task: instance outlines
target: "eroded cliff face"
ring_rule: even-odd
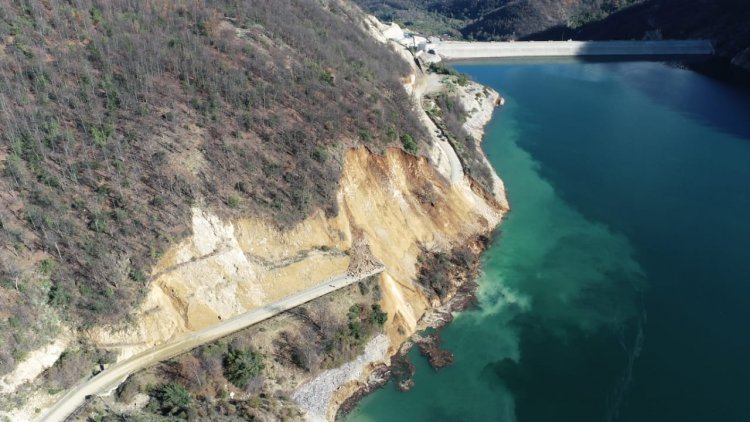
[[[416,331],[425,314],[439,303],[415,283],[418,269],[417,260],[423,250],[448,250],[480,234],[487,234],[497,225],[507,208],[503,189],[488,194],[466,177],[455,153],[447,142],[435,140],[426,153],[430,159],[411,155],[395,147],[376,153],[362,147],[347,151],[337,194],[338,215],[329,217],[322,211],[314,212],[291,230],[281,230],[261,219],[245,218],[229,221],[223,220],[212,213],[209,206],[198,204],[192,209],[191,234],[168,249],[151,270],[146,298],[128,321],[113,326],[96,326],[85,331],[71,333],[69,341],[81,337],[99,348],[114,351],[120,361],[150,348],[267,304],[347,272],[356,272],[363,263],[378,261],[387,269],[379,276],[382,309],[389,314],[385,329],[385,344],[376,355],[384,362],[397,351],[402,342]],[[28,401],[25,410],[49,406],[62,395],[40,391],[38,396]],[[336,407],[362,379],[357,380],[337,390],[326,417],[332,417]],[[404,81],[409,92],[418,98],[420,82],[416,72]],[[430,121],[415,100],[415,110],[426,124]],[[494,102],[488,101],[481,109],[490,115]],[[412,57],[401,51],[406,59]],[[363,376],[369,373],[365,366]]]
[[[442,250],[461,242],[478,233],[487,233],[497,224],[505,210],[499,203],[472,189],[468,180],[452,184],[437,172],[425,158],[412,156],[398,149],[390,149],[380,156],[363,147],[347,152],[337,198],[339,213],[334,217],[326,217],[323,212],[316,212],[290,231],[282,231],[257,219],[223,221],[204,209],[193,208],[193,234],[167,251],[152,271],[152,279],[146,299],[135,315],[131,324],[96,328],[85,334],[100,347],[116,351],[122,359],[186,333],[200,329],[254,308],[274,302],[296,291],[319,284],[331,277],[348,272],[362,252],[352,246],[359,242],[369,245],[372,259],[382,262],[387,267],[380,280],[383,293],[382,306],[390,315],[386,329],[393,352],[404,339],[415,331],[418,321],[431,305],[425,295],[415,284],[417,258],[422,248]]]
[[[323,400],[326,404],[306,411],[311,419],[333,419],[339,406],[367,380],[372,368],[388,362],[406,340],[425,325],[429,311],[441,305],[440,300],[417,284],[418,258],[424,250],[447,251],[481,234],[490,234],[508,208],[503,182],[494,174],[494,192],[486,192],[466,176],[456,153],[446,141],[435,136],[426,158],[414,156],[394,147],[379,155],[365,148],[352,149],[346,155],[337,196],[338,215],[329,218],[319,210],[291,230],[283,231],[258,219],[223,221],[202,207],[193,208],[192,235],[167,251],[152,271],[152,282],[146,299],[131,324],[118,327],[100,327],[87,334],[99,346],[120,352],[120,359],[260,306],[274,302],[297,291],[322,283],[330,278],[356,269],[363,260],[377,261],[386,267],[379,279],[382,295],[380,305],[389,317],[385,327],[385,346],[381,341],[377,351],[367,350],[368,358],[358,366],[357,374],[322,382],[337,385]],[[462,89],[461,96],[467,110],[471,110],[465,125],[468,132],[480,139],[499,97],[496,92],[472,83]],[[420,96],[433,89],[444,89],[442,82],[427,79],[415,72],[404,84],[414,98],[416,111],[433,135],[436,128],[420,105]]]
[[[418,258],[424,250],[448,251],[494,229],[508,208],[502,181],[494,175],[494,192],[486,192],[466,176],[456,153],[446,141],[438,137],[434,126],[421,106],[421,96],[432,89],[444,89],[442,82],[428,80],[414,69],[414,74],[403,83],[414,99],[415,110],[434,137],[426,158],[414,156],[394,147],[378,154],[363,147],[347,151],[337,194],[337,215],[331,217],[319,210],[290,230],[282,230],[259,219],[221,220],[205,207],[197,206],[192,210],[192,235],[168,250],[153,269],[147,297],[129,324],[94,328],[85,334],[97,346],[119,352],[118,360],[264,305],[347,272],[356,272],[363,263],[378,262],[386,267],[379,277],[382,309],[388,313],[384,337],[376,350],[368,350],[356,372],[338,380],[316,413],[306,409],[309,419],[333,419],[340,404],[361,387],[376,365],[389,364],[389,359],[410,336],[425,326],[430,311],[441,305],[440,300],[417,284]],[[472,83],[462,91],[462,100],[470,111],[465,129],[479,138],[499,98],[496,92]]]
[[[418,321],[433,304],[428,302],[424,293],[414,284],[417,268],[417,260],[422,248],[445,251],[479,233],[488,233],[496,226],[506,209],[498,203],[469,188],[467,183],[451,184],[438,174],[425,158],[412,156],[400,150],[390,150],[383,156],[375,156],[361,148],[348,155],[342,185],[345,207],[351,223],[357,226],[369,240],[372,253],[387,267],[381,278],[381,286],[384,293],[382,305],[389,315],[387,330],[394,351],[402,341],[416,329]]]

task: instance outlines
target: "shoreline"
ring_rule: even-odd
[[[473,246],[477,258],[475,267],[464,269],[464,275],[455,280],[452,293],[443,299],[433,300],[431,305],[417,322],[416,327],[398,343],[386,348],[379,347],[381,354],[368,349],[357,360],[356,374],[347,375],[322,373],[300,386],[294,391],[295,401],[305,413],[306,420],[335,420],[354,409],[361,399],[387,384],[393,375],[392,362],[402,357],[418,342],[415,338],[428,327],[439,330],[453,320],[453,313],[467,309],[476,303],[474,294],[478,286],[475,281],[481,271],[480,258],[501,221],[499,220],[476,238],[467,240],[468,245],[453,245],[453,247]],[[434,169],[458,188],[474,192],[484,191],[464,170],[452,146],[439,135],[439,131],[423,107],[422,96],[431,89],[448,89],[448,83],[443,79],[437,86],[428,78],[434,74],[425,74],[415,65],[413,55],[403,46],[394,42],[389,42],[413,67],[413,74],[405,80],[404,87],[415,102],[416,110],[433,138],[433,148],[426,153]],[[477,139],[476,146],[485,164],[491,171],[493,182],[492,192],[486,192],[485,200],[493,202],[505,213],[510,209],[503,182],[489,162],[481,147],[485,127],[491,120],[497,107],[504,104],[504,98],[490,88],[472,81],[460,91],[461,102],[467,105],[470,99],[478,102],[465,109],[470,110],[464,129]],[[326,384],[325,380],[332,377],[345,378],[328,397],[328,401],[325,405],[325,416],[321,411],[321,403],[309,405],[309,397],[297,394],[304,389],[310,390],[310,386]],[[371,35],[382,42],[389,43],[377,25],[382,25],[373,17],[367,17]],[[474,91],[478,90],[485,93],[483,101]]]
[[[457,284],[455,293],[449,297],[445,303],[428,311],[421,320],[419,329],[402,343],[395,354],[390,356],[388,364],[381,363],[373,368],[367,382],[362,385],[341,403],[336,410],[335,421],[351,413],[364,398],[384,387],[396,377],[400,392],[406,393],[414,386],[413,379],[416,369],[407,354],[416,346],[420,348],[420,352],[434,370],[439,370],[453,364],[453,353],[440,348],[440,332],[453,321],[455,312],[460,312],[473,308],[477,303],[476,293],[479,286],[476,281],[481,271],[481,264],[479,259],[489,246],[492,240],[488,237],[481,239],[481,248],[477,253],[477,260],[473,266],[464,268],[463,282]],[[421,333],[430,328],[435,331],[425,337]],[[403,378],[402,367],[406,367],[409,373]]]
[[[272,228],[252,219],[225,221],[198,208],[193,209],[193,234],[168,250],[152,271],[164,279],[162,284],[153,283],[139,325],[118,331],[119,326],[100,326],[83,334],[95,344],[119,350],[117,361],[100,374],[50,398],[42,407],[38,398],[24,402],[23,407],[38,406],[36,418],[59,412],[64,413],[95,396],[109,396],[130,373],[140,369],[141,358],[148,353],[159,353],[159,360],[183,351],[176,346],[184,339],[235,321],[248,313],[242,296],[191,296],[190,306],[201,306],[201,314],[180,314],[173,305],[183,291],[219,291],[211,288],[228,274],[260,274],[250,287],[263,294],[282,294],[278,289],[264,291],[268,277],[278,286],[280,276],[286,280],[307,279],[311,275],[351,268],[354,258],[348,254],[303,254],[304,259],[275,268],[261,262],[233,259],[246,255],[267,257],[267,263],[279,260],[279,250],[302,250],[308,245],[355,253],[360,242],[368,246],[367,257],[382,259],[377,278],[383,297],[378,299],[391,320],[382,333],[371,339],[363,353],[335,370],[278,381],[309,420],[333,420],[340,409],[368,385],[383,384],[388,380],[380,371],[387,370],[392,357],[414,344],[414,335],[429,327],[440,327],[452,320],[452,313],[471,300],[473,277],[450,280],[447,297],[418,281],[423,268],[420,259],[428,253],[443,253],[464,246],[476,257],[487,248],[476,243],[477,239],[487,239],[508,210],[503,184],[484,156],[480,154],[494,178],[493,189],[485,189],[465,171],[462,159],[422,106],[422,95],[435,90],[458,92],[469,116],[464,128],[479,141],[500,97],[496,92],[473,82],[459,88],[455,82],[433,77],[432,85],[416,65],[408,49],[401,47],[398,51],[411,66],[413,73],[401,82],[414,103],[414,110],[425,125],[432,142],[425,143],[420,154],[412,155],[395,146],[379,156],[364,148],[354,148],[347,152],[337,202],[346,212],[327,218],[319,210],[290,231],[279,233]],[[370,207],[376,204],[385,210],[381,213],[372,213]],[[190,271],[180,264],[185,262],[196,262]],[[208,261],[194,261],[191,257],[207,257]],[[229,269],[215,263],[233,263]],[[404,229],[400,224],[406,220],[411,227]],[[326,290],[330,282],[326,281],[319,285]],[[238,309],[246,312],[231,317]],[[225,322],[214,324],[214,317]],[[401,201],[392,201],[395,193]]]

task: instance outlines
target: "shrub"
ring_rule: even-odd
[[[241,389],[245,389],[252,379],[260,375],[265,366],[262,354],[252,350],[244,350],[231,347],[224,358],[224,372],[225,376],[232,384]]]
[[[45,378],[54,389],[66,389],[71,387],[80,381],[81,377],[87,373],[94,369],[96,358],[92,350],[82,347],[83,348],[72,350],[67,350],[63,352],[53,366],[48,369],[45,373]]]
[[[390,142],[395,142],[398,138],[398,134],[395,129],[396,128],[391,127],[390,126],[386,132],[386,139]]]
[[[418,153],[419,149],[418,145],[416,143],[413,138],[410,134],[405,134],[401,136],[401,141],[404,149],[408,152],[415,155]]]
[[[149,410],[155,413],[161,413],[162,415],[183,418],[187,418],[187,413],[192,400],[190,393],[180,384],[173,383],[169,383],[156,388],[152,393],[152,399],[149,405]]]
[[[419,280],[422,285],[430,288],[441,298],[445,298],[450,289],[451,285],[450,273],[454,266],[450,259],[450,255],[440,252],[439,253],[429,254],[423,264],[423,269],[420,273]]]
[[[238,208],[240,204],[240,199],[236,196],[229,196],[227,200],[227,205],[231,208]]]
[[[329,156],[329,153],[324,149],[320,147],[316,147],[312,154],[312,157],[314,160],[322,163],[328,160]]]
[[[93,127],[91,130],[91,134],[94,138],[94,142],[97,146],[104,147],[108,142],[109,138],[111,134],[111,130],[107,128],[102,128]]]
[[[334,81],[334,76],[331,72],[326,70],[326,71],[321,72],[320,77],[321,81],[322,81],[330,85],[333,85]]]
[[[71,295],[69,291],[66,286],[58,282],[53,284],[49,292],[49,304],[56,307],[61,308],[65,308],[70,304],[71,300]]]
[[[105,233],[109,231],[108,222],[108,214],[101,212],[95,213],[89,223],[89,228],[95,232],[101,233]]]
[[[320,367],[322,361],[321,354],[323,350],[317,342],[312,340],[316,338],[315,330],[308,326],[305,326],[301,328],[299,333],[290,333],[286,332],[282,333],[280,344],[284,346],[284,349],[289,355],[290,360],[298,367],[308,372],[317,371]]]
[[[39,270],[43,275],[47,275],[47,276],[51,274],[55,267],[55,263],[54,260],[50,259],[44,259],[40,262],[39,266]]]
[[[430,72],[442,75],[457,75],[457,72],[441,63],[430,63],[428,69]]]
[[[139,282],[137,283],[142,283],[146,281],[146,275],[141,268],[133,268],[129,273],[129,277],[134,281]]]
[[[382,310],[379,304],[371,304],[372,311],[370,315],[370,322],[379,326],[383,326],[387,320],[387,313]]]
[[[359,133],[360,138],[363,142],[368,143],[372,140],[372,136],[369,129],[361,129]]]

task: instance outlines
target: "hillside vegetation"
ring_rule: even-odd
[[[146,290],[150,267],[166,248],[190,232],[190,206],[200,205],[223,217],[257,215],[280,226],[292,226],[318,207],[336,215],[333,197],[341,173],[343,152],[350,146],[364,144],[377,152],[407,136],[417,145],[427,141],[398,78],[410,70],[405,62],[365,33],[355,10],[338,1],[294,0],[210,0],[195,2],[104,0],[13,0],[0,4],[0,222],[0,374],[49,336],[59,315],[75,328],[124,319]]]

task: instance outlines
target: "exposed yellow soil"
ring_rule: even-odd
[[[387,268],[380,281],[383,292],[382,307],[390,314],[386,330],[390,338],[393,351],[416,327],[416,323],[431,305],[414,282],[416,275],[416,260],[421,248],[447,249],[477,233],[489,231],[500,219],[504,209],[472,191],[469,183],[450,184],[436,172],[425,158],[412,156],[398,149],[389,149],[382,155],[375,154],[363,147],[347,152],[338,195],[339,215],[330,218],[318,211],[291,230],[283,231],[256,218],[227,222],[201,209],[193,209],[193,234],[167,251],[152,271],[153,280],[146,298],[130,325],[95,328],[87,334],[99,346],[119,351],[121,359],[185,333],[199,329],[320,283],[332,276],[346,272],[351,263],[351,249],[355,238],[367,243],[374,258],[382,262]],[[424,198],[425,187],[430,187],[429,203]]]

